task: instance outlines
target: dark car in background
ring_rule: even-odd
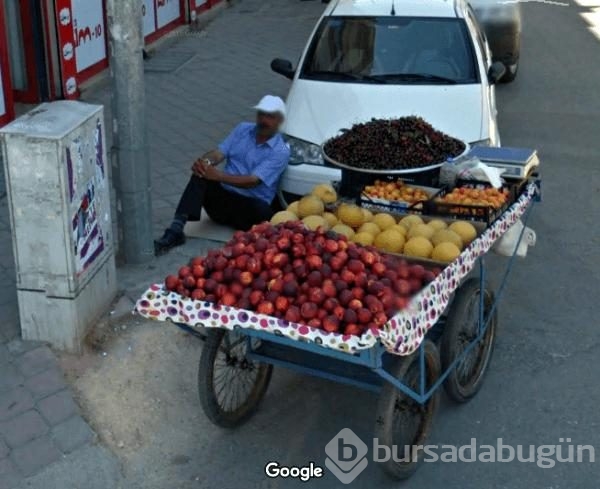
[[[520,2],[516,1],[506,2],[499,0],[469,0],[478,21],[487,38],[492,55],[492,60],[502,62],[506,68],[506,73],[503,77],[502,82],[510,82],[514,80],[517,74],[520,54],[522,19]]]

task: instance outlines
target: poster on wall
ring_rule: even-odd
[[[181,14],[181,5],[180,0],[157,0],[157,20],[158,28],[161,28],[170,23],[180,18]]]
[[[1,67],[0,68],[0,118],[6,114],[6,108],[4,92],[3,85],[3,75]]]
[[[105,59],[107,55],[106,50],[106,46],[105,29],[103,7],[103,0],[72,0],[73,31],[75,44],[77,71],[79,73],[88,68]]]
[[[143,33],[144,37],[148,36],[156,31],[156,27],[155,16],[156,12],[155,5],[155,0],[143,0],[142,10],[143,14]]]

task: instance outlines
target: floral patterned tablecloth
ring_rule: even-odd
[[[444,312],[450,301],[452,294],[476,264],[477,259],[489,251],[493,245],[524,213],[538,191],[537,184],[531,183],[521,197],[497,220],[466,248],[457,259],[445,268],[437,278],[411,299],[408,307],[389,320],[381,330],[369,330],[360,337],[328,332],[303,325],[249,311],[193,300],[165,290],[162,284],[153,284],[136,303],[136,311],[145,318],[184,324],[191,327],[246,328],[260,330],[297,340],[313,342],[323,346],[351,353],[370,348],[380,341],[389,352],[399,355],[409,355],[419,347],[427,331],[434,325]]]

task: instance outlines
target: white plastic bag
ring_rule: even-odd
[[[536,245],[536,234],[533,229],[524,226],[521,220],[518,220],[493,246],[493,251],[499,255],[511,257],[516,252],[517,256],[524,257],[527,255],[528,247]],[[518,241],[522,231],[523,231],[523,236],[521,241],[518,245]]]

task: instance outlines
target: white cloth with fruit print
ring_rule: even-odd
[[[510,208],[463,251],[459,257],[442,271],[439,276],[411,299],[407,307],[388,321],[381,330],[369,330],[361,336],[356,336],[333,333],[253,312],[190,299],[168,291],[160,284],[152,285],[137,302],[136,311],[145,318],[184,324],[191,327],[240,328],[250,328],[298,340],[313,342],[321,346],[351,353],[370,348],[380,341],[389,352],[401,356],[409,355],[416,351],[430,328],[434,326],[446,309],[454,292],[476,264],[477,259],[489,251],[492,247],[522,216],[538,192],[538,186],[532,182],[523,194]]]

